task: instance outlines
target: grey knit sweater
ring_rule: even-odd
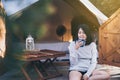
[[[69,55],[70,59],[70,69],[69,70],[85,71],[87,71],[86,75],[89,77],[92,73],[95,68],[96,68],[97,62],[98,52],[96,46],[97,45],[93,42],[90,44],[86,46],[82,47],[80,47],[77,51],[75,48],[75,42],[73,42],[75,41],[71,42],[68,48],[69,48],[70,57]]]

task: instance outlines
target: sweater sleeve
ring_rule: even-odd
[[[70,57],[69,55],[70,62],[70,66],[73,66],[77,64],[78,62],[78,58],[76,57],[78,57],[76,53],[75,47],[75,43],[73,42],[71,42],[68,48],[69,49]]]
[[[96,44],[94,43],[91,44],[92,48],[92,52],[91,50],[92,54],[91,64],[86,74],[88,77],[92,74],[93,70],[96,68],[97,62],[97,58],[98,52],[96,46]]]

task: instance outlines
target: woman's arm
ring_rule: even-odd
[[[70,61],[70,66],[73,66],[77,64],[78,62],[78,57],[76,53],[75,44],[75,42],[71,42],[68,48],[69,50],[70,57],[69,55]]]

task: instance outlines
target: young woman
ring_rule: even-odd
[[[78,39],[75,41],[71,42],[68,48],[69,48],[70,56],[70,65],[69,80],[109,80],[110,77],[108,73],[104,71],[95,70],[97,64],[97,60],[98,54],[95,42],[92,42],[92,39],[89,27],[85,25],[79,25],[78,28],[79,26],[78,35]]]

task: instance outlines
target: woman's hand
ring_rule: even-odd
[[[85,74],[83,76],[83,80],[88,80],[89,77]]]
[[[75,45],[75,49],[78,49],[81,45],[82,47],[83,43],[78,41],[77,41]]]

